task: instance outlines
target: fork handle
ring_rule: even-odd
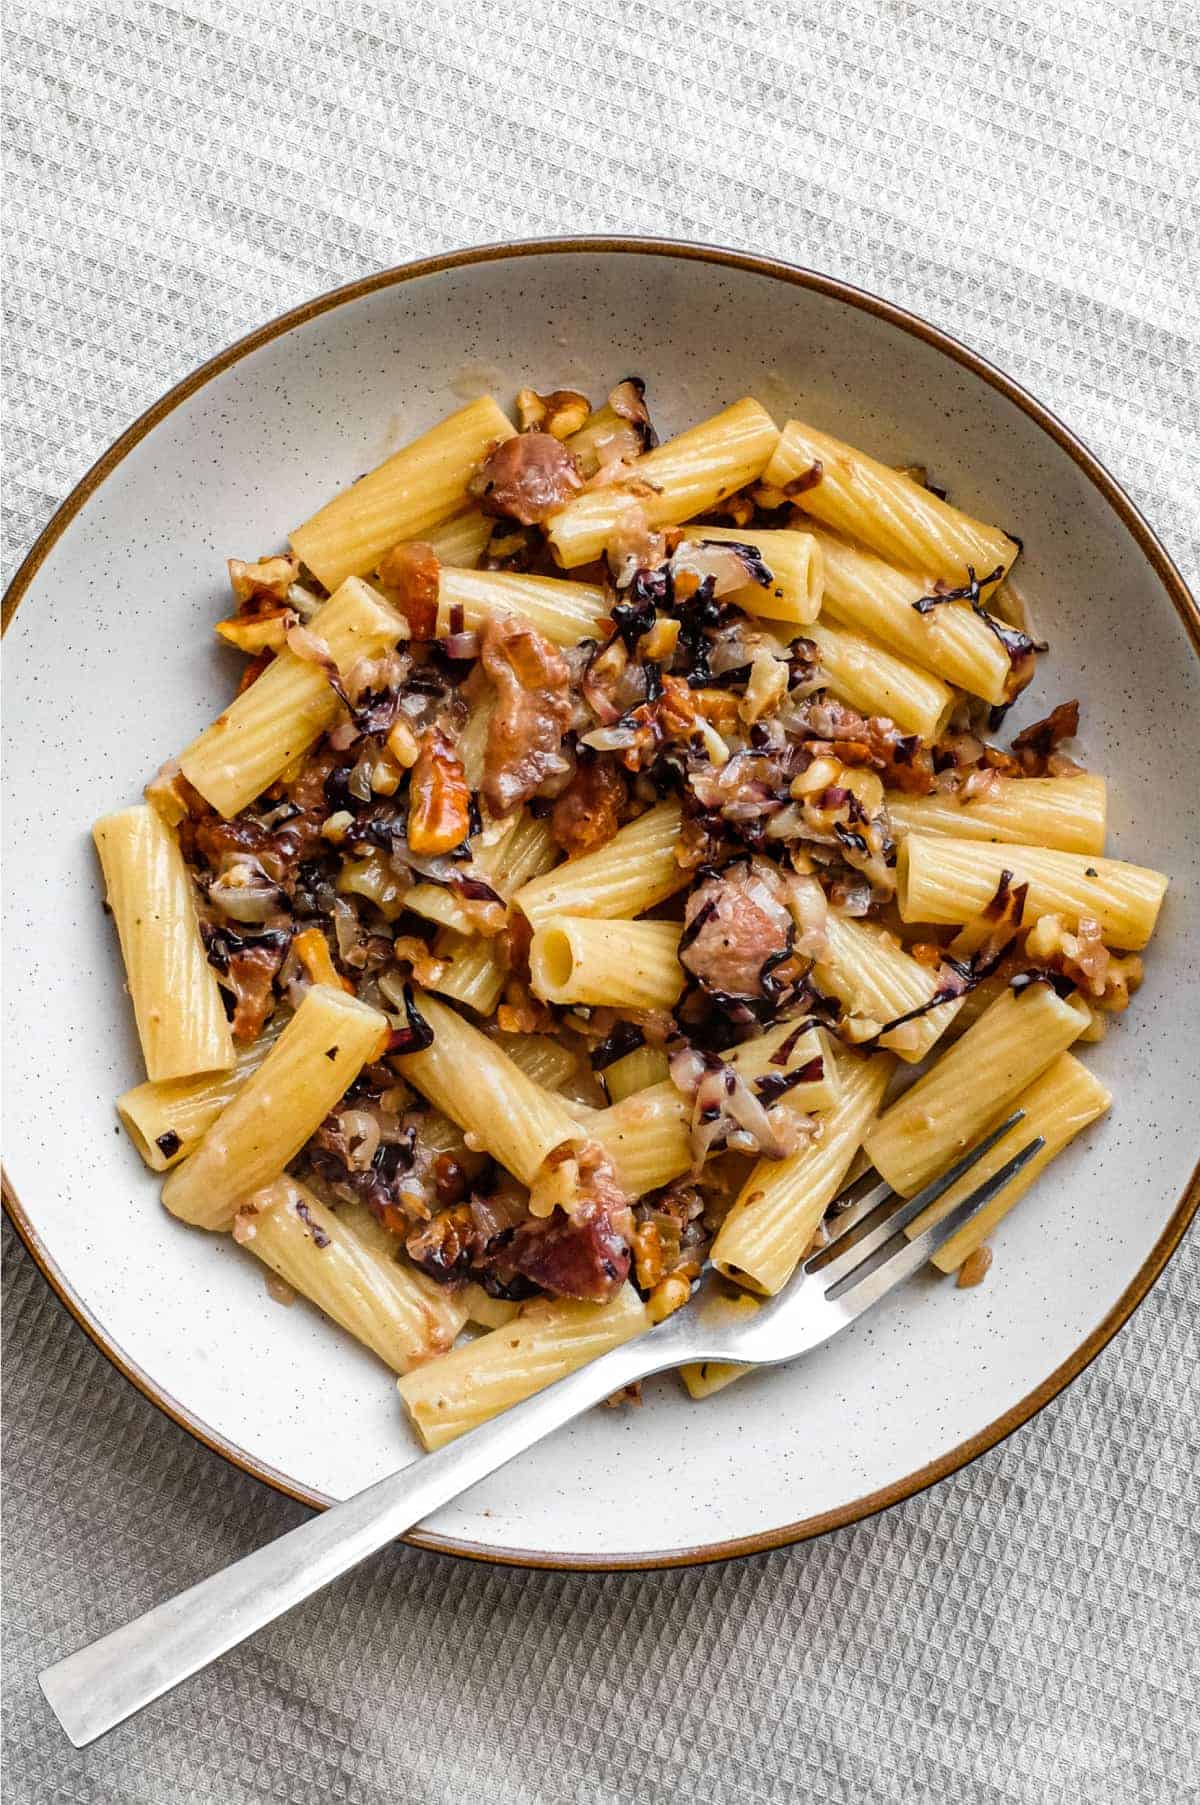
[[[45,1670],[38,1678],[45,1697],[74,1747],[84,1747],[370,1556],[444,1504],[622,1386],[689,1358],[687,1339],[672,1318],[648,1334],[616,1348],[456,1440],[308,1520],[286,1534]]]

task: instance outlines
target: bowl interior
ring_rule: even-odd
[[[1200,790],[1197,661],[1182,622],[1145,553],[1079,463],[1016,403],[931,341],[836,294],[721,262],[591,248],[456,265],[353,297],[265,341],[165,414],[96,488],[37,571],[8,635],[7,1119],[9,1179],[45,1256],[110,1344],[208,1434],[308,1495],[343,1496],[417,1454],[385,1370],[302,1303],[283,1310],[266,1295],[261,1266],[231,1243],[184,1228],[160,1210],[156,1185],[115,1123],[112,1098],[141,1075],[112,929],[103,912],[88,827],[97,815],[135,800],[146,777],[209,720],[229,694],[239,663],[213,643],[226,556],[264,552],[325,498],[472,392],[574,386],[598,395],[631,370],[648,378],[659,429],[676,429],[751,391],[783,421],[792,411],[894,462],[923,462],[956,502],[1024,539],[1023,586],[1052,651],[1014,726],[1078,695],[1085,755],[1111,782],[1111,851],[1174,875],[1133,1013],[1086,1057],[1116,1094],[1112,1115],[1063,1156],[996,1236],[994,1267],[978,1292],[923,1280],[809,1359],[693,1405],[670,1376],[649,1383],[643,1408],[596,1412],[440,1513],[430,1530],[491,1549],[618,1562],[774,1534],[906,1481],[1003,1418],[1070,1358],[1140,1274],[1189,1179],[1200,1081],[1200,975],[1183,928],[1195,916]]]

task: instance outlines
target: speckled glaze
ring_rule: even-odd
[[[113,1097],[142,1075],[114,934],[103,913],[88,828],[97,815],[135,800],[146,777],[217,712],[240,668],[210,634],[225,597],[224,557],[265,552],[333,492],[453,406],[485,370],[505,402],[523,382],[600,392],[632,370],[649,378],[659,428],[676,429],[751,391],[783,421],[792,411],[894,462],[926,462],[959,504],[1023,537],[1023,588],[1053,649],[1015,727],[1070,695],[1081,698],[1085,754],[1111,781],[1111,852],[1166,869],[1173,879],[1132,1016],[1086,1057],[1117,1095],[1113,1114],[1068,1151],[995,1236],[995,1264],[979,1291],[923,1280],[794,1368],[755,1376],[698,1405],[669,1376],[649,1383],[641,1410],[598,1411],[446,1509],[416,1540],[485,1557],[569,1565],[636,1565],[733,1553],[811,1534],[910,1494],[1015,1428],[1086,1362],[1145,1292],[1186,1225],[1200,1091],[1200,980],[1194,936],[1200,838],[1200,620],[1165,557],[1115,486],[1035,403],[930,327],[829,280],[742,257],[681,247],[576,241],[443,258],[373,279],[277,322],[199,372],[128,433],[60,512],[14,584],[7,649],[7,1157],[13,1214],[51,1281],[116,1363],[180,1420],[254,1472],[310,1500],[343,1496],[417,1455],[386,1370],[303,1303],[284,1310],[268,1298],[261,1266],[231,1242],[187,1229],[160,1209],[157,1185],[114,1122]]]

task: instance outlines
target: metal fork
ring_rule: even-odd
[[[44,1671],[38,1678],[47,1700],[74,1746],[84,1747],[346,1572],[458,1495],[582,1412],[633,1382],[665,1369],[706,1361],[770,1365],[788,1361],[830,1339],[920,1268],[932,1254],[1001,1191],[1045,1143],[1035,1137],[937,1223],[909,1241],[902,1232],[1024,1117],[1018,1110],[917,1196],[901,1201],[880,1180],[852,1186],[832,1220],[833,1239],[805,1262],[787,1288],[752,1312],[728,1310],[728,1291],[708,1272],[686,1308],[441,1449],[357,1494]]]

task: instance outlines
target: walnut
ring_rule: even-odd
[[[578,391],[556,390],[546,395],[541,395],[531,388],[524,388],[517,395],[518,420],[522,431],[536,430],[545,432],[561,441],[580,429],[592,411],[588,398]]]
[[[461,844],[469,833],[471,793],[462,765],[447,738],[438,728],[431,728],[422,738],[419,756],[412,771],[407,841],[412,851],[424,855],[442,855]]]
[[[299,563],[294,557],[279,555],[255,562],[248,562],[234,558],[228,560],[228,574],[235,599],[241,604],[261,595],[268,595],[281,603],[286,601],[289,590],[298,577]]]

